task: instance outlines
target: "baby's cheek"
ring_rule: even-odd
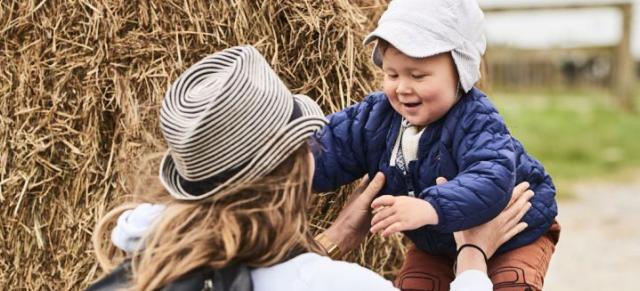
[[[389,99],[397,99],[395,92],[396,91],[386,87],[384,89],[383,87],[383,92],[387,95]]]
[[[431,106],[429,106],[429,111],[430,117],[436,120],[442,117],[443,116],[450,110],[451,106],[440,100],[441,101],[435,101],[431,102]]]
[[[452,104],[454,100],[453,96],[448,96],[447,92],[442,90],[437,90],[433,89],[424,91],[422,97],[423,102],[428,103],[434,108],[442,109],[447,110]]]
[[[392,108],[396,111],[400,110],[399,109],[400,103],[397,96],[394,91],[390,92],[385,91],[386,96],[387,94],[388,99],[391,104]]]

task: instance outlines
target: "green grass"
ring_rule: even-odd
[[[524,144],[527,151],[542,162],[557,184],[565,184],[578,181],[613,177],[631,168],[640,168],[640,114],[625,112],[614,105],[616,100],[607,92],[594,90],[581,92],[577,91],[517,92],[502,90],[494,90],[490,95],[514,136]],[[640,99],[635,102],[640,105]]]

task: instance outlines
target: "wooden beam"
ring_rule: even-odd
[[[622,32],[620,40],[613,50],[615,62],[614,67],[612,88],[615,94],[619,99],[621,105],[626,109],[631,111],[635,110],[634,97],[635,79],[636,81],[634,66],[635,62],[631,53],[631,28],[633,16],[633,3],[627,0],[622,0],[613,2],[571,3],[563,3],[555,4],[551,3],[541,4],[531,4],[504,6],[483,6],[482,10],[486,13],[526,11],[561,10],[612,8],[618,9],[621,13],[622,17]]]
[[[486,13],[503,12],[526,11],[555,10],[589,9],[608,8],[620,8],[633,4],[628,1],[618,1],[616,2],[610,2],[574,3],[548,3],[542,4],[504,5],[500,6],[496,5],[490,5],[482,6],[482,10]]]
[[[633,96],[635,76],[634,65],[634,60],[631,53],[631,27],[633,15],[632,4],[620,6],[623,17],[622,35],[616,50],[616,67],[614,75],[614,80],[615,92],[625,109],[631,110],[635,110]]]

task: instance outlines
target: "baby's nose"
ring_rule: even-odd
[[[397,87],[396,90],[396,94],[401,95],[411,94],[412,90],[410,85],[406,82],[400,81],[402,82],[399,82]]]

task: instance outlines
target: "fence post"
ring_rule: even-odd
[[[631,3],[625,3],[618,6],[622,16],[622,33],[620,41],[616,48],[616,60],[614,78],[615,93],[620,100],[620,103],[624,109],[631,111],[635,110],[634,93],[634,83],[635,79],[634,60],[631,54],[630,44],[631,32],[631,25],[633,16],[632,5]]]

